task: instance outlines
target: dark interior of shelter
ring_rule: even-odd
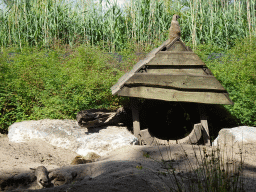
[[[198,103],[176,102],[164,101],[160,100],[148,99],[139,99],[139,115],[141,130],[148,129],[151,136],[161,139],[166,140],[176,140],[181,139],[187,136],[191,132],[194,127],[194,124],[200,123],[200,115],[198,107]],[[228,128],[235,127],[242,124],[238,120],[227,111],[224,106],[221,105],[207,104],[205,106],[207,114],[208,124],[212,142],[217,136],[220,129],[224,128]],[[125,107],[127,113],[128,123],[125,124],[129,127],[128,129],[132,131],[132,114],[130,109]]]

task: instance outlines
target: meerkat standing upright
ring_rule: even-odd
[[[181,35],[181,31],[179,23],[179,22],[176,20],[180,18],[176,13],[175,15],[174,13],[173,18],[171,22],[171,27],[169,29],[169,39],[171,43],[176,37],[180,37]]]

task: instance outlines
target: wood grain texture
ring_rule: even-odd
[[[138,102],[137,98],[131,98],[131,106],[132,110],[133,122],[133,132],[136,138],[137,137],[139,140],[140,124],[139,117]]]
[[[174,69],[170,68],[148,68],[147,71],[147,73],[152,74],[158,74],[156,73],[165,74],[171,74],[176,75],[174,74],[178,75],[180,74],[195,75],[207,75],[207,73],[201,68],[192,69],[178,68]]]
[[[194,53],[190,51],[171,52],[169,51],[159,51],[152,60],[151,60],[146,64],[149,65],[203,65],[203,66],[205,65],[201,59]]]
[[[124,85],[128,85],[132,86],[137,84],[141,85],[165,87],[177,88],[186,89],[205,89],[216,90],[225,91],[224,87],[220,84],[218,80],[213,76],[207,75],[199,76],[187,74],[155,74],[137,73],[132,76]]]
[[[167,51],[187,51],[186,45],[185,47],[184,44],[178,41],[176,42],[171,46],[167,48]]]
[[[153,99],[151,98],[168,101],[185,102],[192,102],[210,104],[234,104],[226,97],[225,93],[203,92],[196,92],[182,91],[178,90],[161,88],[151,87],[146,87],[142,86],[136,87],[128,87],[124,86],[124,87],[116,93],[120,96],[138,97],[140,98]]]
[[[209,146],[211,145],[210,138],[209,130],[208,126],[207,117],[205,106],[204,104],[198,104],[199,111],[200,115],[200,120],[202,125],[202,129],[204,142],[205,145]]]

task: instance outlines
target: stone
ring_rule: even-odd
[[[94,162],[101,157],[102,156],[100,156],[97,154],[93,152],[90,152],[84,157],[80,155],[75,157],[71,164],[72,165],[83,164],[90,163]]]
[[[86,156],[88,153],[92,152],[100,156],[103,156],[109,152],[117,148],[128,145],[134,144],[138,144],[138,139],[125,127],[119,126],[110,126],[94,128],[93,130],[84,129],[77,125],[77,122],[73,120],[55,120],[46,119],[42,120],[33,120],[29,121],[17,122],[11,125],[8,130],[8,135],[9,141],[18,143],[19,142],[25,142],[31,139],[40,139],[54,146],[59,147],[73,151],[82,156]]]
[[[83,156],[79,155],[78,156],[77,155],[71,163],[71,165],[75,165],[82,164],[91,163],[94,161],[90,160],[86,160]]]
[[[240,148],[242,144],[251,143],[255,143],[256,141],[256,127],[240,126],[239,127],[231,128],[225,128],[220,130],[219,133],[218,137],[213,141],[212,146],[219,146],[217,145],[224,146],[229,146],[238,145]]]

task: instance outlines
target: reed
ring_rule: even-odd
[[[25,45],[41,47],[49,47],[59,41],[65,44],[73,45],[82,43],[99,45],[106,50],[111,51],[122,50],[127,46],[127,42],[131,40],[136,42],[140,47],[144,47],[145,45],[154,44],[158,41],[163,41],[167,39],[168,31],[173,13],[177,13],[181,16],[180,23],[182,30],[182,39],[186,42],[191,42],[195,48],[199,44],[213,44],[225,48],[229,48],[234,45],[234,39],[255,36],[256,32],[256,27],[255,0],[240,1],[236,0],[232,2],[225,0],[216,0],[212,1],[200,0],[192,0],[172,2],[165,0],[131,0],[125,4],[122,8],[115,2],[110,4],[109,1],[105,7],[103,1],[96,2],[92,0],[81,0],[72,5],[69,1],[59,0],[36,0],[32,1],[24,0],[15,0],[4,11],[0,11],[0,46],[4,47],[17,45],[21,48]]]

